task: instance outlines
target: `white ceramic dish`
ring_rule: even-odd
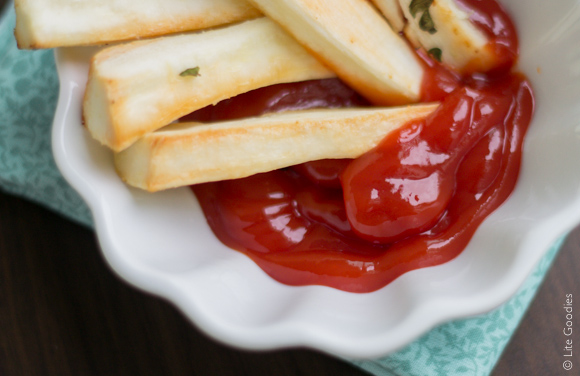
[[[63,49],[56,52],[61,91],[53,128],[53,145],[56,161],[64,176],[86,201],[92,210],[97,233],[105,257],[115,271],[133,285],[172,301],[200,328],[216,339],[235,346],[252,349],[269,349],[291,346],[305,346],[347,357],[373,357],[383,355],[408,343],[437,324],[448,320],[486,312],[504,302],[516,291],[551,244],[580,221],[580,40],[580,0],[560,0],[557,5],[540,0],[503,0],[518,26],[521,44],[520,68],[532,80],[538,105],[536,114],[526,140],[521,176],[514,195],[484,222],[465,251],[453,261],[443,265],[407,273],[383,289],[369,294],[352,294],[321,286],[289,287],[271,280],[248,258],[223,246],[211,233],[194,197],[187,188],[152,194],[129,188],[120,181],[114,171],[110,152],[93,141],[81,126],[81,102],[91,49]]]

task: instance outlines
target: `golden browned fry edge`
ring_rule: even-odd
[[[127,147],[145,134],[160,128],[193,111],[245,92],[273,84],[335,77],[334,73],[320,63],[282,29],[269,19],[264,17],[234,25],[204,32],[171,36],[143,41],[138,41],[107,48],[96,54],[91,62],[89,77],[84,99],[83,116],[85,124],[94,138],[115,151],[119,151]]]
[[[374,103],[380,105],[391,105],[411,103],[419,100],[423,73],[423,67],[412,49],[402,37],[393,31],[382,15],[368,1],[354,0],[342,0],[338,2],[331,0],[249,0],[255,6],[282,26],[311,52],[332,69],[343,80]]]
[[[240,178],[313,160],[341,158],[356,158],[374,147],[389,133],[412,120],[426,117],[437,108],[438,104],[421,104],[400,107],[356,109],[312,110],[280,113],[253,118],[208,124],[192,123],[176,124],[145,136],[127,149],[115,155],[115,164],[119,175],[127,184],[149,191],[153,191],[206,182]]]
[[[33,49],[102,44],[163,35],[180,32],[203,29],[246,20],[261,16],[260,12],[244,0],[100,0],[84,1],[50,0],[15,0],[16,22],[15,34],[19,48],[26,49]]]

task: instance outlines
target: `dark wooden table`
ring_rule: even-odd
[[[116,277],[105,264],[100,254],[93,232],[39,206],[16,197],[0,193],[0,375],[283,375],[355,375],[364,373],[344,362],[314,351],[299,349],[258,353],[237,350],[219,344],[203,335],[169,304],[164,301],[133,289]],[[497,366],[493,375],[580,375],[580,279],[578,272],[580,261],[580,227],[570,235],[532,305]],[[575,302],[574,322],[575,368],[567,374],[562,368],[565,340],[562,330],[565,324],[562,308],[566,294],[573,294]]]
[[[362,372],[337,359],[310,350],[289,350],[259,353],[235,350],[217,343],[202,334],[168,303],[133,289],[117,278],[103,262],[93,232],[37,205],[19,198],[0,193],[0,375],[268,375],[356,375]],[[573,294],[580,307],[580,294],[578,270],[580,263],[580,228],[570,234],[530,309],[497,366],[494,375],[560,375],[562,371],[565,319],[561,310],[566,294]],[[578,352],[575,372],[580,370],[580,309],[576,308],[574,341]]]

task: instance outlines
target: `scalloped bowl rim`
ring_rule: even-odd
[[[487,312],[508,300],[519,288],[550,246],[580,222],[580,181],[573,176],[563,180],[550,162],[555,151],[554,161],[560,163],[563,158],[580,157],[580,127],[574,109],[551,95],[556,84],[548,82],[565,71],[570,85],[563,88],[572,104],[580,102],[580,90],[573,89],[573,82],[580,83],[580,76],[571,67],[580,57],[535,59],[533,64],[519,64],[537,90],[538,108],[525,145],[521,176],[513,195],[484,222],[465,251],[449,263],[407,273],[379,291],[367,294],[351,294],[321,286],[288,287],[271,280],[245,256],[221,246],[199,220],[190,220],[187,211],[192,210],[199,214],[197,203],[187,188],[152,195],[124,186],[116,177],[109,152],[88,137],[80,124],[80,107],[88,59],[94,48],[64,48],[55,52],[61,88],[53,126],[53,153],[58,166],[65,178],[87,203],[93,215],[96,232],[104,257],[115,272],[134,286],[172,302],[200,329],[218,341],[245,349],[272,349],[302,346],[345,357],[366,358],[382,356],[407,344],[438,324]],[[574,26],[574,20],[580,20],[579,2],[570,0],[559,4],[560,13],[573,17],[566,27],[545,26],[542,30],[545,42],[529,30],[535,18],[562,20],[557,10],[548,14],[544,11],[516,8],[517,0],[505,1],[521,30],[522,61],[540,56],[538,51],[556,39],[563,45],[579,27]],[[148,241],[157,247],[165,242],[162,236],[176,236],[191,224],[203,228],[195,239],[203,239],[201,248],[209,248],[216,253],[190,255],[165,249],[147,249],[147,242],[131,247],[138,237],[151,237]],[[564,109],[564,125],[552,132],[543,130],[548,118],[559,110],[559,105]],[[161,227],[147,219],[148,215],[167,215],[176,218],[178,229]],[[169,255],[166,263],[155,254],[156,250]],[[562,148],[555,149],[563,139],[567,140]],[[539,147],[552,146],[549,153]],[[493,253],[493,257],[480,254],[485,251]],[[575,164],[566,161],[569,170]],[[536,179],[546,179],[544,186]],[[162,235],[153,234],[159,228]]]

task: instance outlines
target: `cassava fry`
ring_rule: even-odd
[[[332,69],[337,75],[360,93],[376,104],[382,105],[403,104],[419,100],[423,69],[412,49],[389,25],[379,13],[368,1],[354,0],[342,0],[338,2],[331,0],[250,0],[257,8],[280,24],[312,53]]]
[[[83,110],[84,122],[94,138],[116,151],[124,149],[143,135],[168,124],[182,116],[206,106],[248,91],[273,84],[335,77],[334,73],[321,64],[283,30],[269,19],[264,17],[219,29],[197,33],[164,37],[106,48],[94,56],[90,66],[89,78],[85,94]]]
[[[400,107],[359,109],[309,110],[272,114],[254,118],[208,124],[192,123],[174,124],[145,136],[127,149],[115,155],[116,168],[122,179],[130,185],[150,191],[156,191],[169,188],[205,182],[239,178],[313,160],[340,158],[355,158],[374,147],[390,132],[413,119],[424,118],[436,108],[438,104],[424,104]]]
[[[19,47],[25,49],[51,48],[65,46],[102,44],[111,42],[207,28],[253,18],[260,16],[260,12],[243,0],[113,0],[15,0],[16,22],[15,34]]]
[[[403,32],[406,22],[405,18],[398,0],[370,0],[381,12],[385,17],[391,26],[392,29],[398,33]]]
[[[403,13],[408,21],[404,29],[404,34],[415,47],[422,47],[427,51],[437,51],[442,62],[461,73],[469,73],[477,71],[486,72],[496,64],[496,59],[493,51],[485,46],[490,42],[485,35],[469,20],[469,14],[458,6],[454,0],[435,0],[426,9],[422,7],[411,7],[412,0],[399,0]],[[428,11],[428,15],[432,23],[432,28],[420,25],[425,11]],[[412,8],[416,11],[414,15],[410,12]]]

